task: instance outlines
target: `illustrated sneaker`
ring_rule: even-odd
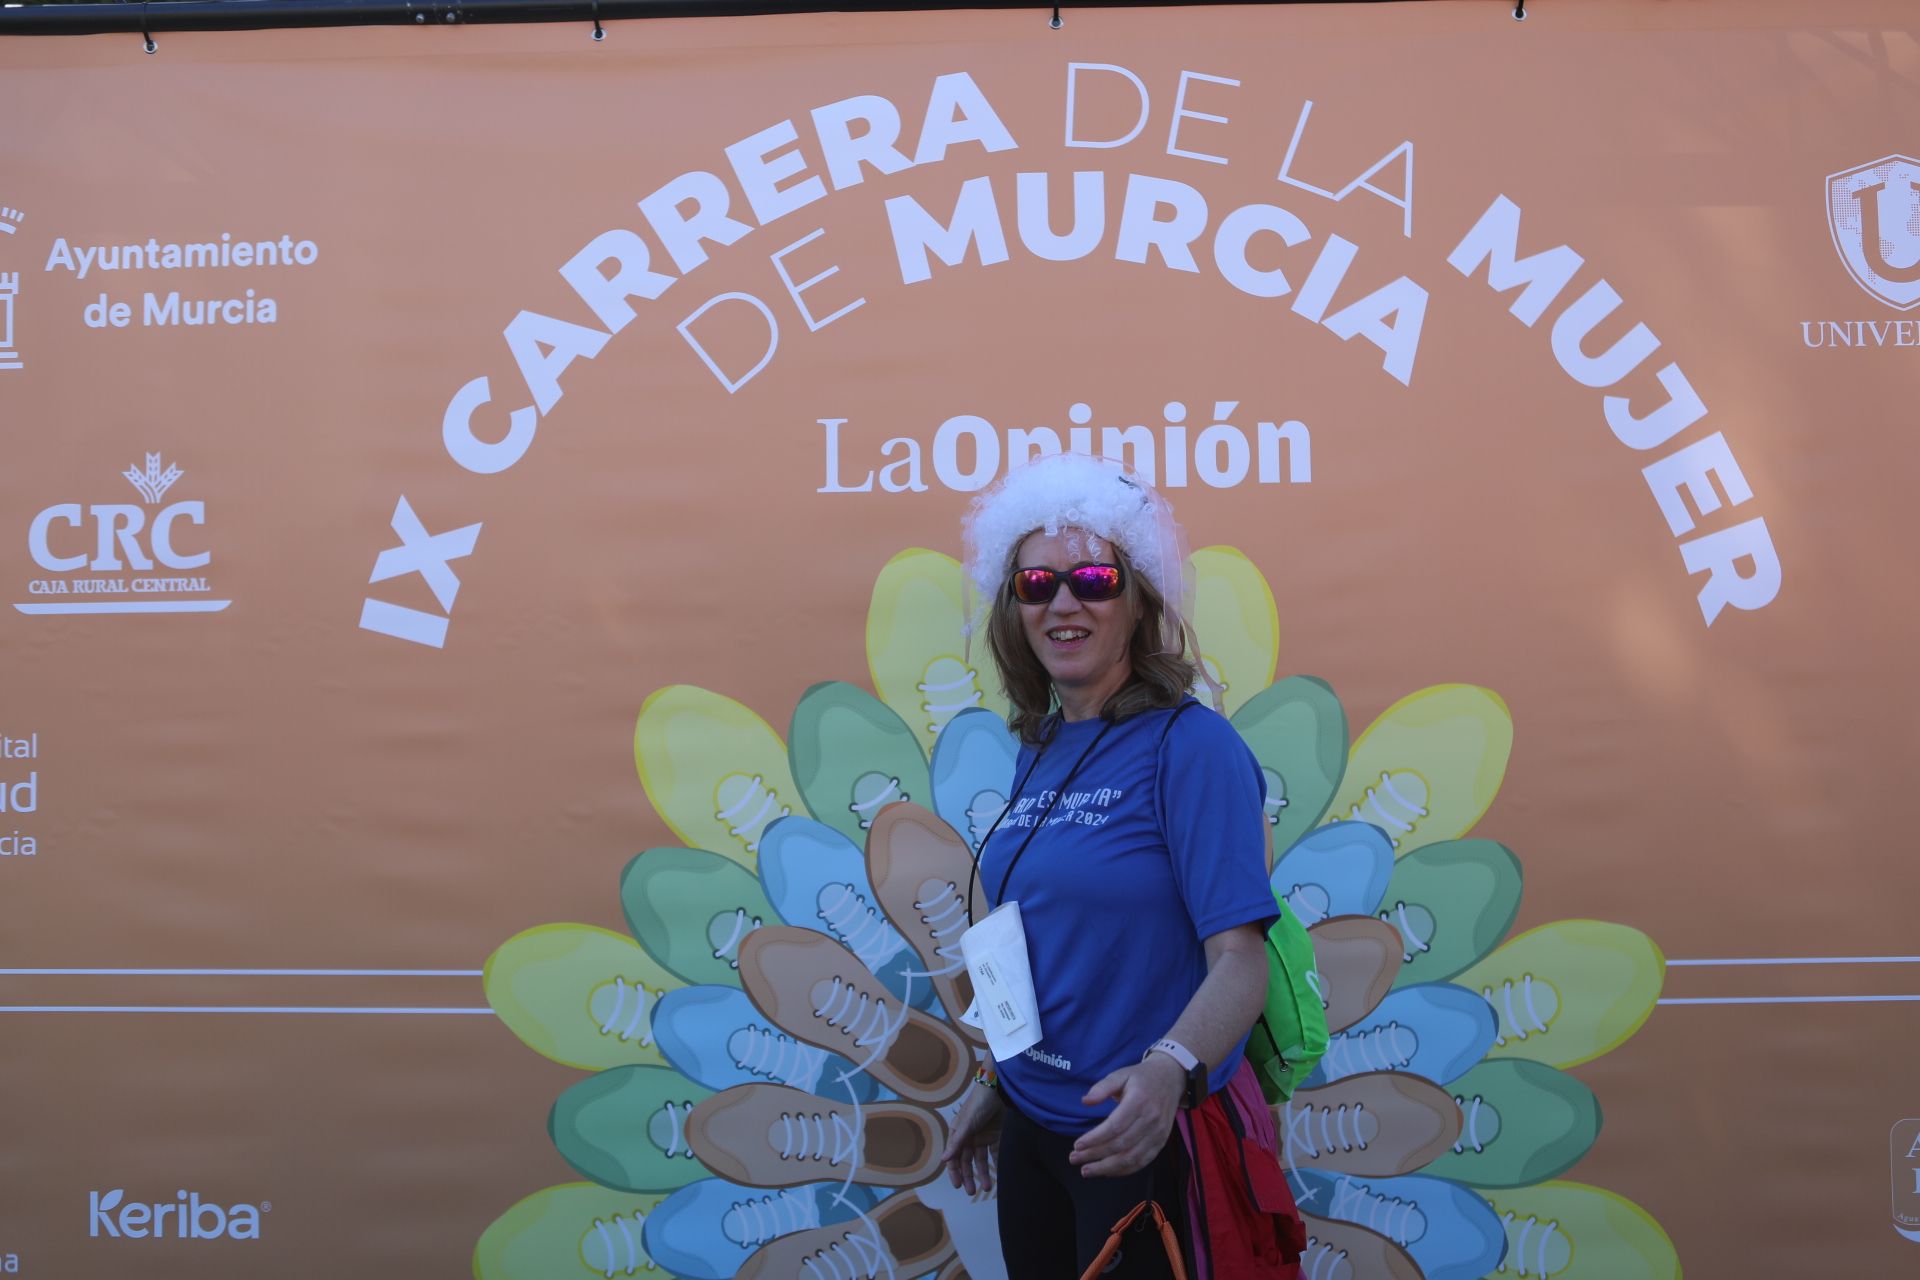
[[[474,1280],[607,1280],[611,1277],[631,1277],[658,1271],[642,1245],[643,1222],[664,1197],[632,1195],[583,1182],[548,1187],[523,1198],[488,1226],[476,1244],[472,1262]]]
[[[950,1025],[902,1004],[863,968],[851,952],[823,935],[788,926],[769,926],[749,935],[742,947],[740,974],[747,994],[775,1025],[812,1045],[842,1053],[902,1098],[936,1107],[950,1100],[965,1087],[975,1054]]]
[[[636,1066],[612,1068],[574,1084],[559,1096],[549,1114],[548,1129],[557,1151],[578,1171],[602,1185],[632,1192],[667,1191],[707,1175],[697,1160],[686,1131],[694,1106],[712,1095],[668,1067]]]
[[[941,819],[965,839],[970,850],[977,850],[985,835],[1004,810],[1015,779],[1018,744],[998,714],[982,709],[963,710],[949,721],[934,743],[929,767],[934,809]]]
[[[1550,1179],[1572,1167],[1591,1148],[1602,1124],[1601,1108],[1591,1090],[1576,1079],[1556,1069],[1524,1059],[1501,1059],[1481,1064],[1451,1082],[1447,1088],[1459,1105],[1463,1125],[1450,1153],[1437,1158],[1426,1171],[1480,1188],[1525,1186]]]
[[[882,807],[903,800],[926,801],[931,793],[926,758],[914,731],[886,704],[858,687],[844,682],[824,682],[808,688],[794,708],[788,739],[791,771],[809,810],[819,819],[858,843]]]
[[[483,986],[489,1005],[522,1042],[550,1059],[576,1068],[596,1070],[627,1064],[662,1064],[650,1021],[655,1006],[664,993],[682,983],[627,936],[584,924],[547,924],[523,931],[502,944],[484,963]]]
[[[794,815],[768,825],[760,852],[760,879],[770,903],[786,923],[820,931],[846,946],[893,994],[923,1008],[935,998],[929,981],[918,975],[920,962],[877,906],[862,849],[837,830],[811,818]]]
[[[1397,981],[1400,985],[1450,979],[1489,953],[1507,933],[1519,909],[1524,879],[1520,861],[1505,847],[1493,841],[1473,839],[1433,843],[1407,853],[1395,867],[1377,914],[1401,932],[1404,964]]]
[[[1563,1069],[1601,1056],[1629,1038],[1652,1013],[1664,981],[1665,960],[1660,950],[1642,931],[1623,925],[1591,920],[1560,920],[1517,936],[1457,977],[1458,984],[1479,991],[1499,1018],[1498,1036],[1489,1057],[1524,1057]]]
[[[794,1089],[771,1085],[746,1085],[709,1097],[694,1108],[688,1127],[690,1141],[701,1162],[724,1179],[744,1184],[778,1187],[825,1181],[852,1181],[873,1186],[912,1187],[931,1179],[940,1169],[947,1134],[938,1117],[920,1107],[900,1103],[836,1104]]]
[[[1496,796],[1512,750],[1512,720],[1506,705],[1493,690],[1465,684],[1450,684],[1421,689],[1391,706],[1355,741],[1344,778],[1328,809],[1335,816],[1379,825],[1401,856],[1422,845],[1460,837],[1474,825]]]
[[[1263,689],[1235,711],[1230,721],[1255,754],[1266,782],[1266,814],[1276,851],[1288,848],[1315,827],[1326,810],[1347,765],[1348,723],[1338,698],[1326,683],[1310,676],[1291,676]]]
[[[865,1187],[822,1184],[776,1190],[734,1184],[716,1177],[683,1186],[665,1198],[648,1216],[643,1229],[643,1243],[650,1258],[665,1271],[684,1280],[732,1280],[762,1246],[783,1237],[854,1219],[870,1211],[877,1198]]]
[[[972,854],[966,841],[934,814],[916,804],[899,804],[883,810],[868,833],[866,851],[869,875],[882,909],[914,951],[950,1017],[965,1012],[973,1003],[973,986],[958,942],[970,924],[963,893],[971,878]],[[975,885],[974,920],[986,915],[983,887]],[[984,1033],[959,1022],[962,1032],[984,1044]]]
[[[1298,1168],[1289,1173],[1301,1212],[1354,1224],[1384,1236],[1407,1252],[1425,1280],[1477,1280],[1498,1267],[1506,1249],[1506,1233],[1500,1218],[1488,1203],[1468,1189],[1443,1179],[1416,1175],[1388,1178],[1363,1178]]]
[[[1487,1193],[1504,1225],[1508,1243],[1507,1259],[1492,1275],[1537,1280],[1680,1280],[1682,1269],[1671,1240],[1656,1220],[1634,1203],[1605,1189],[1572,1182],[1549,1182],[1534,1186]]]
[[[765,824],[790,812],[799,801],[784,744],[762,717],[734,700],[694,686],[674,685],[657,690],[646,699],[636,721],[634,749],[637,772],[653,806],[684,845],[718,852],[752,869]]]
[[[777,917],[753,873],[731,859],[700,849],[665,847],[645,851],[627,863],[620,880],[621,904],[630,929],[645,949],[687,982],[737,985],[737,947],[744,934]]]
[[[1444,1085],[1480,1061],[1493,1043],[1497,1026],[1492,1009],[1477,993],[1452,984],[1434,983],[1393,990],[1366,1018],[1329,1038],[1328,1050],[1304,1084],[1314,1088],[1358,1073],[1387,1070],[1407,1071]]]
[[[836,1098],[869,1099],[876,1091],[875,1084],[844,1058],[796,1040],[770,1024],[744,992],[734,987],[702,986],[680,988],[661,1000],[654,1020],[664,1060],[691,1080],[714,1092],[744,1084],[769,1081]]]
[[[960,640],[964,623],[961,565],[949,555],[926,549],[912,547],[893,556],[877,575],[867,614],[866,648],[874,690],[918,735],[923,750],[930,750],[950,719],[968,707],[982,706],[1004,716],[1008,708],[994,681],[963,659]],[[974,656],[984,657],[984,637],[976,637]]]
[[[1422,1280],[1419,1268],[1402,1249],[1384,1236],[1351,1223],[1337,1221],[1302,1213],[1308,1240],[1299,1265],[1300,1280]]]
[[[1309,928],[1327,917],[1347,915],[1371,915],[1376,911],[1395,871],[1392,845],[1385,835],[1367,823],[1335,821],[1307,833],[1277,858],[1270,880],[1273,889]]]
[[[1447,1090],[1423,1078],[1398,1072],[1375,1072],[1346,1078],[1323,1088],[1298,1090],[1292,1098],[1273,1109],[1277,1129],[1282,1136],[1284,1163],[1289,1167],[1326,1169],[1371,1176],[1394,1176],[1419,1170],[1453,1146],[1462,1129],[1461,1110]]]
[[[870,1280],[877,1277],[916,1277],[943,1265],[953,1253],[953,1245],[942,1214],[922,1203],[913,1192],[902,1192],[886,1199],[864,1217],[784,1237],[763,1247],[740,1268],[737,1280],[786,1280],[790,1277],[832,1277],[836,1280]]]
[[[1342,916],[1326,919],[1309,929],[1329,1032],[1347,1029],[1376,1008],[1387,995],[1401,967],[1400,937],[1394,928],[1370,916]]]
[[[1222,686],[1224,705],[1229,715],[1256,692],[1270,685],[1279,649],[1279,624],[1274,599],[1264,576],[1243,552],[1234,547],[1217,545],[1194,550],[1191,559],[1195,576],[1194,633],[1203,638],[1207,649],[1194,655]],[[1220,422],[1238,406],[1233,402],[1215,403]],[[1204,688],[1195,695],[1206,699]]]

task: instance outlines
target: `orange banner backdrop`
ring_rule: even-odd
[[[1312,925],[1340,1031],[1323,1068],[1278,1116],[1321,1277],[1905,1275],[1920,1259],[1920,1102],[1910,1065],[1920,990],[1905,793],[1919,767],[1908,552],[1920,311],[1920,21],[1897,0],[1543,3],[1518,24],[1501,3],[1462,3],[1101,11],[792,16],[567,26],[160,35],[0,43],[0,589],[0,1274],[188,1276],[814,1276],[1002,1276],[991,1202],[952,1192],[933,1164],[975,1048],[929,943],[872,871],[886,804],[916,803],[963,869],[1003,778],[999,690],[961,643],[957,523],[971,495],[1036,451],[1119,455],[1163,486],[1198,551],[1200,652],[1267,771],[1278,889]],[[810,927],[853,986],[912,1004],[938,1051],[838,1058],[749,940],[778,921]],[[1393,942],[1385,970],[1331,944],[1360,935]]]

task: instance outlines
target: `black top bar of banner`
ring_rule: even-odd
[[[759,15],[813,12],[867,12],[966,9],[1029,9],[1044,18],[1057,6],[1025,0],[633,0],[162,0],[150,4],[124,0],[118,3],[33,3],[0,7],[0,35],[65,35],[381,25],[433,26],[484,23],[579,22],[619,19]],[[1185,4],[1383,3],[1388,0],[1069,0],[1057,7],[1163,7]]]

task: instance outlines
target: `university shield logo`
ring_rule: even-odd
[[[1826,187],[1828,220],[1835,248],[1853,278],[1866,290],[1890,306],[1903,311],[1920,305],[1920,161],[1897,153],[1827,177]]]

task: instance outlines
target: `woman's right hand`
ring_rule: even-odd
[[[976,1083],[951,1124],[948,1143],[942,1158],[951,1184],[964,1190],[970,1197],[990,1193],[993,1187],[992,1160],[998,1144],[1005,1105],[996,1090]]]

